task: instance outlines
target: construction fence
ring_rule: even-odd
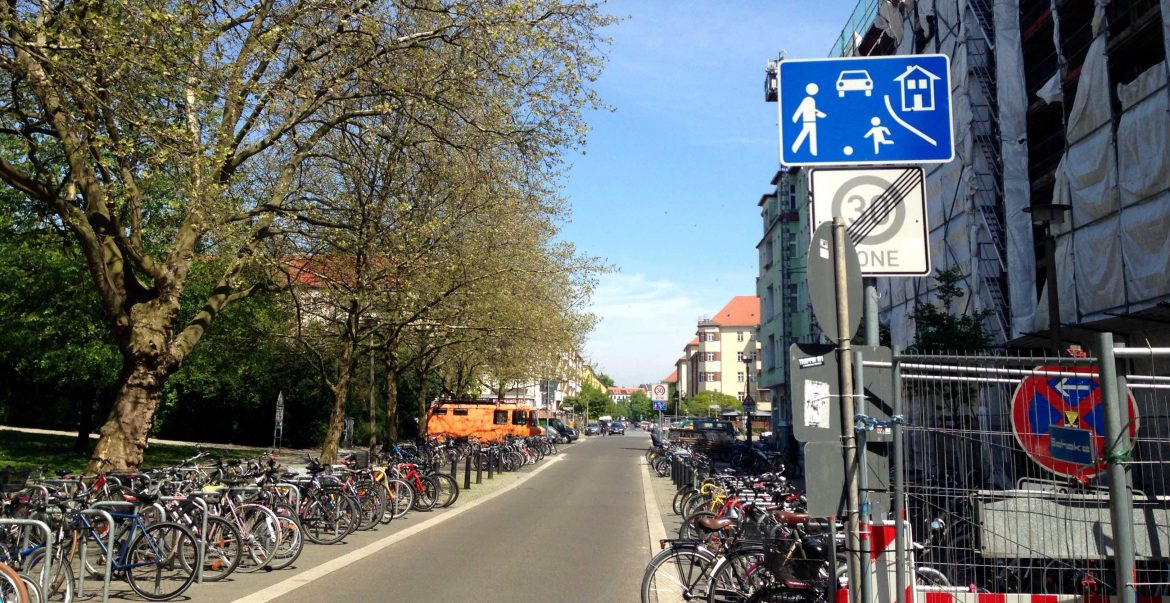
[[[867,500],[909,520],[911,542],[901,542],[900,585],[914,585],[917,593],[1022,593],[1112,597],[1131,602],[1138,597],[1170,595],[1170,375],[1170,348],[1115,348],[1111,335],[1103,334],[1084,358],[1031,356],[933,356],[893,354],[891,363],[864,361],[865,370],[890,370],[894,388],[889,455],[890,484],[878,484],[864,493]],[[904,510],[886,494],[904,501]]]

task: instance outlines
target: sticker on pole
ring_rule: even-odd
[[[919,167],[905,168],[813,169],[810,177],[811,221],[814,227],[840,216],[845,224],[847,235],[856,249],[862,276],[920,276],[930,274],[931,268],[923,170]]]
[[[1012,399],[1011,418],[1013,432],[1020,445],[1032,460],[1047,470],[1062,476],[1084,478],[1092,477],[1103,468],[1097,461],[1106,454],[1107,446],[1105,435],[1105,409],[1102,403],[1101,386],[1094,368],[1047,366],[1035,369],[1047,373],[1025,377],[1017,387]],[[1136,404],[1132,395],[1127,390],[1125,398],[1124,429],[1130,441],[1134,438],[1139,425]],[[1122,449],[1128,449],[1128,442],[1119,443]]]

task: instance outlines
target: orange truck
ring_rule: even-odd
[[[464,437],[474,437],[484,441],[500,441],[506,434],[525,437],[541,435],[542,430],[538,423],[535,409],[531,402],[512,400],[499,401],[495,400],[450,400],[434,403],[428,411],[427,436]]]

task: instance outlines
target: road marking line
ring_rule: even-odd
[[[641,472],[644,495],[650,554],[653,555],[660,545],[660,541],[666,539],[666,530],[659,511],[657,502],[650,476],[650,468],[643,455],[639,460],[639,465]]]
[[[429,519],[337,558],[247,596],[236,599],[234,603],[265,603],[370,556],[390,546],[438,524],[454,518],[463,513],[512,490],[562,459],[563,455],[558,455],[542,466],[534,470],[525,477],[466,505]]]

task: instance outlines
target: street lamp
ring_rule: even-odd
[[[1063,224],[1066,213],[1072,208],[1069,204],[1040,203],[1023,209],[1024,212],[1030,214],[1033,226],[1044,227],[1044,237],[1045,275],[1048,297],[1049,333],[1053,353],[1059,356],[1062,345],[1059,294],[1059,289],[1056,284],[1055,249],[1055,239],[1050,226]]]

